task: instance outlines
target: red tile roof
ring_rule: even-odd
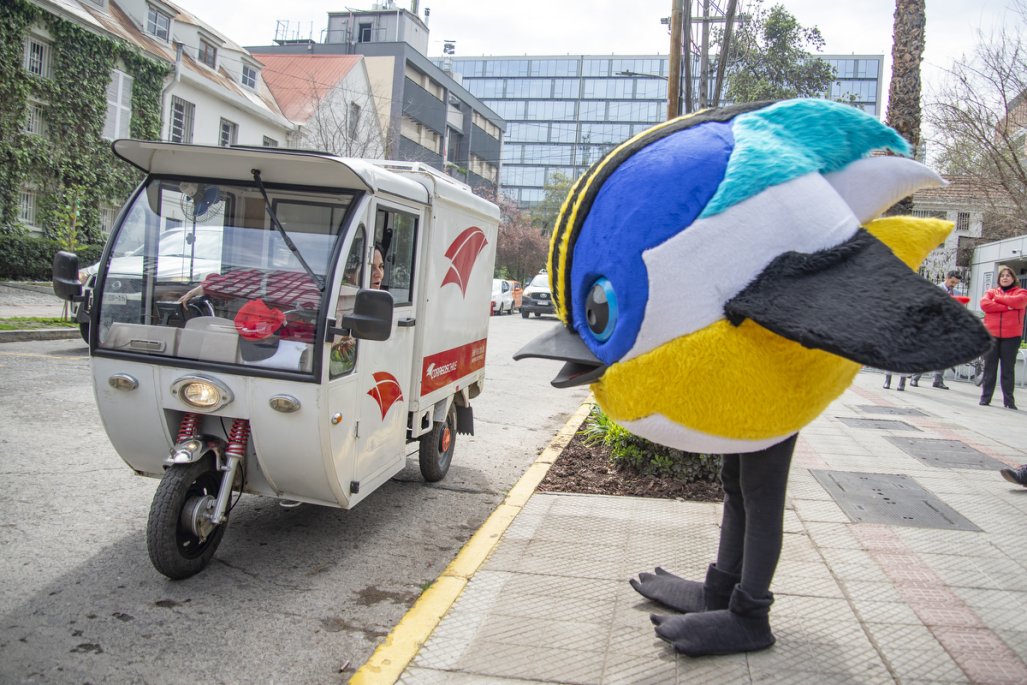
[[[316,103],[326,97],[363,58],[359,55],[297,55],[266,53],[252,53],[253,57],[265,64],[262,75],[284,115],[295,123],[304,124],[313,113]]]

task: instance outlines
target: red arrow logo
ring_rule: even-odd
[[[478,256],[488,243],[485,234],[479,227],[472,226],[462,231],[445,252],[445,256],[451,261],[451,265],[441,285],[452,283],[456,284],[465,297],[470,273]]]
[[[403,398],[400,384],[394,376],[386,372],[376,372],[372,374],[375,381],[375,386],[366,393],[375,400],[381,411],[382,419],[384,419],[389,410],[395,403]]]

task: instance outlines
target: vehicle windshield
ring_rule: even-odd
[[[545,273],[541,273],[534,276],[530,283],[528,287],[543,288],[549,289],[549,284],[548,275]]]
[[[263,197],[254,186],[151,179],[127,209],[114,237],[101,291],[96,294],[99,348],[202,361],[246,365],[306,373],[313,371],[315,332],[325,299],[318,281],[326,282],[335,243],[355,194],[348,192],[307,192],[267,187],[272,210],[316,278],[312,278],[272,223]]]

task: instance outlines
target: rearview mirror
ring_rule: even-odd
[[[52,283],[55,294],[62,300],[70,301],[82,296],[82,285],[78,278],[79,262],[76,254],[64,251],[58,251],[54,256],[52,266]]]
[[[342,327],[349,330],[351,335],[356,338],[379,341],[387,340],[391,334],[393,319],[394,300],[390,292],[379,290],[362,289],[357,292],[353,312],[343,317]]]

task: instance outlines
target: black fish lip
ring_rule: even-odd
[[[561,325],[535,338],[513,355],[515,361],[527,358],[537,358],[562,361],[566,362],[558,374],[550,381],[553,386],[559,388],[568,388],[589,384],[599,379],[605,372],[608,366],[598,359],[588,348],[577,333]]]
[[[754,281],[724,305],[726,319],[735,326],[748,318],[778,335],[811,349],[819,349],[868,366],[898,372],[918,373],[954,366],[978,357],[988,349],[991,338],[975,316],[938,287],[924,279],[897,258],[889,247],[862,227],[850,239],[834,247],[812,253],[786,252],[774,259]]]

